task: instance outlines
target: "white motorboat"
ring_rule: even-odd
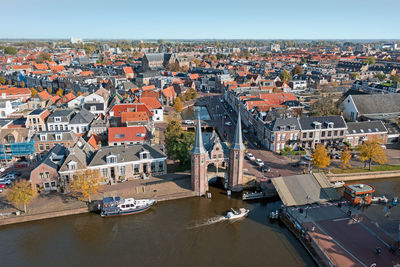
[[[157,202],[153,199],[136,199],[132,198],[122,199],[119,197],[105,197],[102,202],[101,213],[100,213],[102,217],[106,217],[126,215],[134,214],[146,211]]]
[[[340,188],[344,186],[345,182],[343,181],[335,181],[337,182],[333,183],[333,187],[336,188]]]
[[[231,209],[225,216],[226,219],[231,220],[240,218],[244,217],[248,215],[249,211],[248,209],[241,208],[238,210],[236,210],[232,208]]]

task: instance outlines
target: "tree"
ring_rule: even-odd
[[[57,95],[62,98],[63,96],[63,92],[64,94],[63,89],[59,88],[56,93],[56,95]]]
[[[183,102],[182,101],[179,97],[177,97],[174,102],[174,107],[177,112],[181,112],[183,110],[184,106]]]
[[[311,110],[310,115],[315,116],[322,116],[337,115],[341,112],[340,111],[335,103],[331,97],[323,97],[311,105]]]
[[[39,54],[36,58],[36,62],[38,63],[42,63],[46,61],[51,61],[51,55],[48,53],[43,52]]]
[[[377,139],[373,139],[371,140],[367,140],[362,144],[357,147],[358,148],[356,149],[360,151],[360,161],[363,162],[367,162],[369,166],[369,170],[371,170],[371,165],[373,161],[374,161],[379,164],[385,164],[387,161],[387,157],[386,153]]]
[[[4,76],[1,76],[0,79],[0,85],[2,85],[6,83],[6,80]]]
[[[301,66],[300,65],[296,65],[292,70],[292,75],[294,75],[299,74],[299,75],[303,74],[303,70]]]
[[[23,81],[20,82],[20,87],[23,88],[25,88],[25,82]]]
[[[286,70],[285,70],[281,73],[280,78],[282,81],[288,81],[292,79],[292,77],[290,73]]]
[[[4,53],[10,55],[15,55],[17,53],[17,49],[14,47],[7,47],[4,49]]]
[[[324,168],[330,165],[330,158],[326,149],[324,145],[320,144],[318,144],[313,154],[312,155],[312,159],[313,165],[317,167],[318,169],[323,168]]]
[[[184,132],[181,127],[181,123],[176,120],[172,120],[167,126],[166,130],[164,132],[166,147],[168,156],[170,159],[177,160],[182,164],[187,163],[190,159],[190,149],[194,142],[194,132]]]
[[[365,64],[371,65],[375,64],[375,58],[371,56],[372,57],[369,57],[366,59],[364,61]]]
[[[33,96],[37,95],[37,90],[36,89],[32,87],[33,88],[30,88],[31,93],[31,97],[35,97]]]
[[[8,201],[12,203],[17,206],[19,205],[23,205],[24,211],[26,214],[27,210],[27,205],[36,197],[37,193],[32,187],[31,183],[27,180],[21,180],[17,182],[11,187],[11,188],[9,193],[7,197]]]
[[[189,92],[190,96],[191,99],[195,99],[197,96],[197,91],[193,88],[191,88]]]
[[[398,83],[400,79],[400,76],[398,75],[391,75],[390,78],[391,82],[394,83]]]
[[[350,163],[351,155],[350,151],[347,147],[343,152],[340,159],[341,163],[343,168],[351,167]]]
[[[81,171],[74,175],[73,181],[70,183],[69,187],[71,194],[79,199],[79,200],[91,202],[93,196],[99,193],[101,189],[101,183],[103,179],[100,174],[99,170],[92,170],[86,169],[88,170]]]
[[[48,87],[47,90],[48,93],[51,94],[52,94],[52,90],[53,92],[52,87]]]
[[[350,78],[353,80],[357,79],[361,76],[360,75],[358,72],[354,72],[350,74]]]
[[[385,80],[386,79],[386,75],[381,73],[378,73],[374,76],[377,78],[381,81]]]
[[[38,91],[41,92],[43,91],[43,87],[42,86],[38,86]]]

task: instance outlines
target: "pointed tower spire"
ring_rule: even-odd
[[[234,141],[231,146],[230,148],[236,150],[244,150],[245,147],[244,146],[242,139],[241,121],[240,110],[240,108],[239,107],[237,123],[235,132]]]
[[[195,143],[193,148],[191,151],[192,154],[200,154],[205,153],[205,148],[204,148],[202,135],[201,128],[200,116],[200,112],[198,112],[197,121],[196,132],[195,139]]]

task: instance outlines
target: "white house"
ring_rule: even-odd
[[[81,95],[72,100],[67,103],[69,109],[70,108],[78,108],[82,106],[84,100],[84,96]]]
[[[93,115],[105,114],[106,105],[105,100],[103,97],[95,93],[93,93],[83,98],[83,108],[87,109],[90,113],[95,114]]]
[[[4,101],[0,101],[0,118],[7,118],[7,116],[15,111],[17,111],[17,109],[14,109],[10,100],[6,100]]]

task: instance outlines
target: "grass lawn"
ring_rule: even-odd
[[[367,166],[367,168],[357,168],[339,169],[333,169],[332,168],[331,173],[335,174],[350,173],[369,172],[386,171],[391,171],[400,170],[400,165],[378,165],[376,166],[372,166],[370,171]]]

